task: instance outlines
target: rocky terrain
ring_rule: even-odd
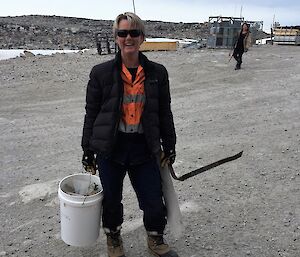
[[[0,17],[0,49],[22,48],[33,49],[74,49],[95,48],[97,40],[106,39],[113,42],[112,33],[112,27],[113,21],[107,20],[98,20],[53,16],[29,15],[31,16],[4,17]],[[146,21],[147,37],[185,38],[190,38],[199,39],[208,36],[208,23],[176,23],[156,21]]]
[[[80,18],[53,16],[30,15],[28,16],[6,17],[0,17],[0,49],[13,49],[17,48],[26,49],[75,49],[96,48],[96,41],[109,41],[112,48],[114,47],[114,40],[112,36],[112,27],[113,21],[109,20],[96,20]],[[209,34],[209,23],[180,23],[156,21],[150,21],[145,21],[147,37],[159,37],[180,39],[187,38],[198,40],[207,38]],[[257,39],[266,37],[266,33],[260,31],[255,34]]]

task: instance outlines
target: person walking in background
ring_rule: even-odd
[[[250,25],[246,23],[243,23],[242,27],[237,40],[236,45],[235,43],[233,54],[232,54],[234,58],[237,62],[235,68],[235,70],[237,70],[241,69],[242,60],[242,56],[245,51],[246,53],[251,45],[251,38],[249,29]]]
[[[86,93],[86,112],[84,121],[82,141],[83,154],[82,163],[87,171],[95,173],[97,163],[104,194],[102,222],[104,231],[107,237],[108,257],[125,257],[121,235],[121,228],[123,221],[123,214],[122,193],[124,176],[128,173],[132,185],[135,191],[140,208],[143,212],[143,220],[147,235],[148,250],[155,256],[168,257],[178,257],[177,253],[164,241],[163,235],[166,224],[166,209],[163,197],[159,165],[156,157],[162,153],[162,163],[174,163],[176,154],[175,153],[176,135],[170,103],[171,103],[168,74],[166,68],[162,65],[151,61],[138,50],[145,39],[145,29],[142,20],[133,13],[127,12],[117,16],[113,26],[114,37],[120,49],[115,59],[95,66],[91,71]]]

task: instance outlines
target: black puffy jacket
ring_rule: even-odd
[[[111,153],[115,144],[118,127],[121,116],[121,109],[123,93],[123,82],[120,74],[121,70],[121,56],[119,52],[115,59],[98,65],[94,66],[90,74],[90,79],[88,83],[86,97],[86,113],[84,121],[82,141],[81,145],[84,151],[88,149],[108,157]],[[148,60],[146,56],[141,53],[139,55],[140,64],[143,66],[145,73],[145,79],[144,84],[146,100],[141,120],[149,149],[154,154],[158,153],[162,146],[164,150],[175,149],[176,137],[172,113],[170,107],[171,100],[170,96],[168,75],[167,71],[163,65]]]

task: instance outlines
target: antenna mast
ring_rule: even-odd
[[[243,5],[241,5],[240,14],[240,18],[242,18],[242,15]]]
[[[133,6],[134,12],[136,15],[135,4],[134,0],[133,1]]]

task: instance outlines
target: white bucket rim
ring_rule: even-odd
[[[92,204],[96,201],[99,201],[103,199],[103,191],[102,186],[100,182],[100,178],[98,176],[86,173],[74,173],[76,174],[69,175],[65,177],[59,182],[58,191],[59,198],[67,198],[69,203],[76,205],[80,204],[84,205],[88,205]],[[72,177],[76,177],[74,176],[92,176],[98,180],[99,180],[99,185],[98,185],[101,189],[100,191],[92,195],[87,196],[81,195],[72,195],[67,193],[62,190],[61,186],[63,182]]]

